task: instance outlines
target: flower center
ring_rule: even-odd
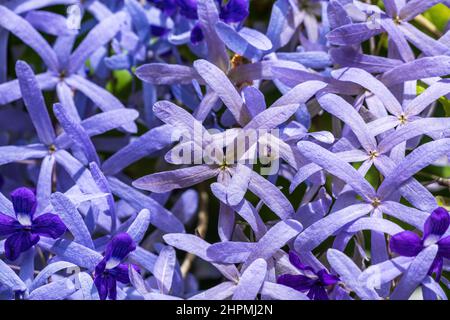
[[[234,54],[230,62],[231,62],[231,66],[233,69],[247,63],[246,58],[238,54]]]
[[[403,114],[402,114],[398,117],[398,121],[399,120],[401,124],[405,124],[407,121],[407,116]]]
[[[373,150],[369,152],[369,158],[372,160],[380,155],[379,154],[376,150],[375,150]]]
[[[56,152],[57,149],[55,145],[53,144],[52,144],[48,146],[49,153],[52,154],[55,152]]]
[[[62,72],[61,70],[59,74],[59,78],[62,82],[64,80],[67,74],[66,70],[62,70]]]
[[[376,208],[381,204],[381,200],[377,198],[375,198],[371,201],[373,202],[371,203],[374,208]]]

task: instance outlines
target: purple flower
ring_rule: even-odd
[[[220,15],[220,19],[227,23],[235,23],[243,21],[249,14],[249,0],[229,0],[225,6],[221,6]]]
[[[177,0],[175,1],[178,6],[180,10],[180,14],[190,19],[198,19],[197,10],[197,1],[195,0]]]
[[[285,274],[278,276],[277,283],[290,287],[301,292],[308,292],[307,295],[311,300],[328,300],[327,289],[340,281],[339,277],[329,273],[324,268],[316,271],[311,267],[301,263],[299,256],[293,251],[289,251],[289,259],[292,265],[293,265],[302,273],[297,275],[289,274]]]
[[[426,220],[424,226],[424,230],[422,238],[412,231],[404,231],[394,235],[390,242],[390,249],[394,252],[402,256],[411,257],[415,257],[423,250],[430,245],[437,244],[438,248],[437,254],[429,271],[429,276],[436,272],[436,281],[440,280],[443,267],[443,258],[450,259],[450,236],[445,236],[450,224],[450,217],[448,211],[441,207],[437,207]]]
[[[228,23],[239,23],[246,19],[249,13],[249,0],[230,0],[223,6],[221,0],[217,1],[219,6],[219,17],[223,22]],[[177,4],[180,10],[180,14],[184,16],[189,19],[195,20],[199,20],[191,31],[190,39],[193,44],[197,44],[203,40],[204,36],[200,21],[203,21],[201,16],[199,18],[197,6],[198,8],[197,0],[176,0],[176,4]]]
[[[150,0],[149,2],[154,4],[155,6],[156,7],[162,10],[166,15],[170,16],[174,14],[176,10],[176,5],[178,1],[179,0]]]
[[[129,234],[124,232],[125,233],[120,233],[114,236],[107,245],[105,250],[104,257],[97,265],[95,269],[94,283],[97,288],[101,300],[106,300],[107,296],[112,300],[117,300],[117,281],[124,284],[129,284],[130,282],[128,270],[129,264],[121,262],[126,258],[128,254],[136,249],[136,244]],[[137,272],[140,269],[135,265],[131,265]]]
[[[37,205],[35,193],[30,189],[23,187],[15,190],[11,193],[11,197],[15,214],[15,218],[0,212],[0,237],[7,237],[5,244],[5,255],[10,260],[16,260],[20,254],[26,251],[39,242],[40,236],[49,237],[56,239],[62,236],[66,230],[66,226],[57,215],[50,213],[45,213],[38,216],[34,217]]]

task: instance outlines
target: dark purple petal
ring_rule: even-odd
[[[26,222],[31,222],[36,209],[37,204],[36,199],[35,193],[29,188],[22,187],[14,190],[11,194],[11,198],[16,215],[20,223],[22,219]]]
[[[393,236],[390,242],[390,250],[400,255],[405,256],[412,257],[417,255],[423,248],[422,242],[419,236],[413,232],[409,231],[403,231]]]
[[[336,276],[328,273],[325,269],[323,269],[318,272],[317,273],[320,283],[324,286],[328,286],[333,285],[340,281],[339,277]]]
[[[321,286],[319,285],[314,285],[309,291],[307,295],[311,300],[329,300],[326,290]]]
[[[176,0],[154,0],[151,2],[154,2],[157,7],[161,9],[166,15],[170,16],[174,14],[176,10]]]
[[[202,41],[203,41],[204,37],[203,32],[199,23],[197,23],[191,31],[190,39],[192,44],[196,45]]]
[[[116,280],[124,284],[126,284],[130,283],[129,272],[129,264],[121,263],[123,264],[120,264],[116,267],[110,270],[109,269],[109,274],[113,276]],[[130,265],[136,270],[136,272],[140,273],[140,268],[137,266],[133,264]]]
[[[277,283],[290,287],[296,290],[304,292],[310,289],[314,284],[316,280],[315,280],[303,275],[297,275],[285,274],[280,276],[279,276],[277,280]]]
[[[46,213],[41,215],[33,220],[32,228],[32,232],[42,236],[50,237],[56,239],[60,237],[64,234],[67,229],[65,225],[62,221],[57,215],[50,213]]]
[[[96,276],[94,279],[94,283],[98,291],[100,300],[106,300],[108,293],[108,284],[107,277],[101,276]]]
[[[308,267],[301,263],[301,262],[299,257],[295,251],[291,250],[289,252],[289,260],[293,266],[300,270],[304,270]]]
[[[101,276],[105,270],[106,268],[106,260],[104,257],[95,267],[95,275],[97,276]]]
[[[19,222],[13,218],[4,214],[0,213],[0,237],[8,236],[9,235],[21,229],[21,226]]]
[[[450,224],[450,217],[448,211],[441,207],[434,210],[425,222],[424,229],[424,239],[428,238],[428,236],[432,235],[440,237],[446,232]]]
[[[151,33],[153,36],[160,37],[167,33],[168,29],[167,29],[163,27],[152,25],[151,28]]]
[[[197,1],[195,0],[176,0],[176,4],[179,6],[180,10],[180,14],[190,19],[198,19],[197,10]]]
[[[447,259],[450,259],[450,236],[446,236],[448,237],[443,238],[437,242],[439,248],[438,251],[438,255],[439,255]]]
[[[113,277],[107,277],[108,295],[109,299],[112,300],[116,300],[117,298],[117,282],[115,278]]]
[[[249,0],[231,0],[220,10],[220,19],[227,23],[240,22],[246,18],[249,14]]]
[[[5,255],[9,260],[13,261],[17,259],[21,254],[29,249],[39,241],[40,237],[29,232],[20,232],[15,233],[7,238],[5,242]]]
[[[128,254],[136,249],[136,245],[133,239],[126,233],[119,233],[112,238],[108,244],[105,251],[105,259],[108,260],[112,258],[118,261],[122,261]]]
[[[434,273],[436,276],[436,282],[439,282],[442,274],[443,266],[443,259],[442,257],[438,255],[434,260],[432,264],[428,273],[430,275],[432,275]]]

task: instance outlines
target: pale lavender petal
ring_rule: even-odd
[[[31,11],[26,14],[25,18],[35,29],[48,34],[56,36],[63,36],[74,35],[76,34],[76,30],[69,29],[66,18],[61,15],[46,11]]]
[[[50,155],[45,157],[42,161],[38,179],[36,191],[37,205],[36,212],[41,213],[49,204],[50,196],[52,192],[53,176],[55,165],[56,158],[52,155]]]
[[[446,95],[450,93],[450,80],[444,79],[435,83],[434,83],[426,89],[423,93],[419,95],[410,102],[405,108],[405,112],[409,115],[417,115],[423,111],[427,107],[434,102],[439,98]]]
[[[219,173],[219,169],[215,167],[207,165],[198,165],[195,166],[152,174],[145,176],[134,181],[133,186],[137,188],[158,193],[162,193],[173,190],[192,186],[214,177]]]
[[[183,84],[190,85],[194,79],[200,83],[204,83],[202,79],[199,75],[196,70],[191,67],[181,65],[157,63],[152,63],[138,67],[135,72],[136,76],[143,81],[153,84],[164,85]]]
[[[398,66],[383,74],[381,80],[385,85],[389,87],[393,85],[402,83],[409,80],[419,80],[432,77],[448,75],[450,72],[450,56],[442,56],[426,57],[402,64],[403,65]]]
[[[230,264],[233,263],[240,263],[246,260],[250,254],[256,247],[255,243],[246,242],[226,241],[213,244],[209,247],[208,247],[206,252],[209,260]]]
[[[87,268],[89,270],[94,270],[96,265],[103,259],[103,256],[95,251],[75,242],[67,240],[55,240],[47,238],[41,238],[39,245],[42,248],[53,253],[62,259],[69,262],[73,263],[78,266]]]
[[[281,97],[273,103],[271,107],[276,107],[291,104],[298,103],[299,105],[305,103],[320,90],[326,87],[327,83],[320,81],[309,81],[304,83],[299,84],[287,92]]]
[[[440,56],[449,54],[450,50],[448,46],[442,41],[436,40],[420,30],[420,29],[407,22],[403,22],[399,27],[409,42],[421,51],[423,56]],[[443,36],[440,40],[444,38]]]
[[[380,298],[374,289],[364,286],[364,283],[359,282],[358,278],[361,274],[361,271],[353,261],[343,253],[337,250],[333,249],[329,249],[327,252],[327,259],[331,266],[334,271],[338,274],[345,284],[347,286],[355,292],[361,299],[366,300],[376,300]]]
[[[78,211],[74,204],[62,193],[57,192],[51,195],[50,201],[55,211],[67,227],[74,237],[75,241],[88,248],[93,249],[94,245],[91,237],[87,227],[81,215]]]
[[[400,220],[409,224],[419,229],[419,230],[423,230],[424,224],[429,214],[423,211],[415,209],[393,201],[385,201],[380,205],[380,209],[385,213]]]
[[[53,109],[55,115],[66,133],[72,140],[84,153],[86,157],[89,162],[94,162],[98,164],[100,163],[97,153],[93,144],[86,132],[79,122],[78,122],[69,115],[66,110],[62,105],[57,103],[55,104]]]
[[[352,45],[359,44],[364,41],[382,32],[384,30],[377,28],[373,28],[367,23],[356,23],[352,24],[346,25],[336,28],[327,34],[327,38],[331,44],[338,45]]]
[[[166,243],[176,248],[193,254],[197,256],[206,261],[210,261],[207,254],[207,250],[210,244],[200,238],[193,235],[187,234],[168,234],[163,236]],[[237,281],[239,278],[239,273],[236,267],[232,265],[227,266],[219,264],[213,264],[226,278],[232,281]]]
[[[5,286],[15,291],[25,291],[27,287],[26,285],[12,269],[4,262],[0,258],[0,283]]]
[[[148,209],[151,213],[151,223],[166,232],[184,232],[184,227],[180,220],[175,217],[171,212],[166,209],[156,201],[117,179],[110,176],[108,179],[112,192],[130,205],[136,210]]]
[[[438,245],[433,245],[423,250],[414,260],[413,260],[398,284],[394,290],[390,297],[391,300],[405,300],[409,298],[413,292],[422,282],[426,277],[431,266],[436,256],[438,249]]]
[[[409,266],[414,259],[413,257],[406,257],[400,256],[389,260],[385,261],[381,263],[370,266],[366,269],[359,275],[358,280],[361,284],[369,288],[379,288],[380,286],[393,280],[403,273]]]
[[[215,64],[219,68],[224,71],[228,70],[229,60],[227,52],[225,46],[219,37],[215,29],[215,25],[219,22],[219,13],[217,8],[216,3],[212,2],[208,0],[197,0],[197,11],[200,25],[204,35],[207,46],[208,60]]]
[[[59,261],[49,264],[39,272],[39,273],[34,279],[29,288],[30,292],[37,288],[45,284],[52,275],[61,271],[65,269],[73,268],[77,266],[76,265],[72,263],[64,261]]]
[[[153,274],[156,279],[159,289],[162,294],[169,294],[171,290],[175,270],[176,258],[175,250],[169,246],[165,246],[160,252],[158,258],[155,263],[154,269],[153,270]]]
[[[347,13],[343,5],[338,1],[330,1],[330,2],[327,7],[327,15],[328,19],[331,29],[333,29],[337,28],[341,26],[347,25],[352,23],[351,19]]]
[[[350,224],[348,228],[345,229],[345,232],[354,233],[364,230],[369,230],[381,232],[390,235],[394,235],[403,231],[405,231],[395,223],[385,219],[381,218],[367,217],[369,218],[361,218]]]
[[[405,37],[401,30],[394,22],[391,18],[381,18],[379,21],[384,30],[388,33],[390,42],[395,45],[400,56],[405,62],[413,61],[415,58],[414,54]]]
[[[113,95],[106,90],[90,81],[78,75],[73,75],[66,79],[66,83],[72,87],[80,91],[90,99],[94,102],[94,104],[104,111],[107,111],[124,108],[123,104]],[[126,125],[123,126],[123,128],[132,133],[138,131],[136,126],[132,121]]]
[[[450,139],[440,139],[442,140],[433,141],[425,144],[417,148],[405,157],[403,161],[398,164],[391,174],[387,176],[378,189],[378,196],[383,199],[395,191],[406,181],[423,168],[431,164],[442,156],[447,155],[450,151]]]
[[[122,126],[132,122],[137,119],[139,115],[136,110],[128,109],[118,109],[114,110],[108,111],[96,114],[88,118],[81,121],[81,125],[90,137],[102,134],[111,130],[116,129]],[[58,147],[62,148],[66,148],[70,145],[71,141],[69,137],[63,133],[58,136],[55,143]]]
[[[0,165],[7,164],[7,163],[16,162],[28,159],[43,158],[48,154],[48,149],[44,145],[40,144],[34,144],[36,145],[20,146],[8,146],[0,147]]]
[[[194,67],[207,84],[213,89],[230,111],[239,124],[244,125],[250,120],[250,117],[241,96],[225,74],[217,67],[211,63],[205,60],[196,60],[194,63]]]
[[[232,207],[249,225],[255,233],[257,239],[261,238],[265,233],[267,229],[257,210],[253,206],[249,201],[244,199],[240,203]],[[222,184],[218,183],[214,183],[211,185],[211,189],[215,196],[223,203],[227,203],[227,187]]]
[[[235,173],[233,175],[230,184],[227,189],[227,199],[229,204],[233,206],[239,204],[244,197],[250,182],[252,169],[245,165],[237,164]]]
[[[300,141],[298,145],[300,152],[309,160],[317,164],[326,170],[331,174],[334,175],[343,180],[351,186],[355,192],[359,194],[368,201],[372,201],[375,197],[376,193],[372,186],[364,179],[364,177],[349,164],[343,161],[339,157],[325,149],[313,143],[305,141]]]
[[[261,294],[277,300],[310,300],[305,294],[301,292],[281,284],[265,281],[261,289]]]
[[[77,71],[83,66],[85,61],[98,49],[109,42],[118,32],[126,18],[125,12],[120,12],[104,19],[92,29],[73,53],[70,57],[68,69],[69,74],[75,73]]]
[[[382,153],[386,153],[399,144],[408,140],[416,137],[423,134],[429,134],[434,132],[439,133],[443,132],[449,128],[450,128],[450,118],[425,118],[423,119],[419,119],[401,127],[397,130],[391,134],[385,136],[381,141],[378,146],[378,151]]]
[[[308,251],[313,249],[319,245],[325,240],[336,233],[340,229],[347,224],[355,220],[368,214],[374,208],[368,204],[355,204],[332,213],[308,227],[296,238],[294,245],[297,251]]]
[[[319,97],[318,100],[323,109],[340,119],[350,127],[357,137],[364,149],[368,152],[376,150],[376,141],[374,137],[368,130],[366,125],[361,117],[355,109],[348,103],[342,98],[336,95],[332,94],[324,94]],[[355,76],[351,77],[355,79]]]
[[[337,79],[344,81],[354,82],[360,85],[375,94],[382,102],[387,110],[391,113],[395,115],[400,115],[402,112],[402,108],[400,104],[393,94],[387,89],[383,83],[378,80],[369,73],[361,69],[351,68],[344,68],[332,72],[332,76]]]
[[[75,104],[74,97],[75,95],[73,90],[64,82],[58,82],[56,86],[56,91],[59,101],[67,110],[68,114],[73,118],[78,121],[81,121],[81,119],[77,109],[77,106]]]
[[[269,39],[262,34],[254,30],[246,28],[245,27],[238,32],[231,26],[221,21],[216,24],[216,31],[226,46],[232,51],[236,53],[249,59],[258,59],[262,54],[262,50],[255,46],[256,45],[260,47],[269,48],[264,50],[270,50],[272,46]]]
[[[410,20],[417,16],[418,15],[426,11],[430,8],[437,4],[442,2],[442,0],[430,0],[426,1],[418,0],[411,0],[406,3],[406,5],[401,8],[399,13],[399,17],[402,19],[406,20]]]
[[[47,145],[52,143],[55,138],[55,133],[41,92],[35,76],[29,65],[22,61],[17,61],[16,66],[16,73],[21,90],[23,99],[29,115],[32,121],[40,140]]]
[[[57,71],[59,67],[59,63],[56,55],[46,40],[32,27],[30,23],[10,10],[3,6],[0,6],[0,26],[8,30],[37,52],[46,65],[53,71]]]
[[[86,272],[81,272],[78,274],[78,278],[79,290],[82,294],[83,300],[97,300],[98,298],[98,294],[97,289],[94,284],[92,277]]]
[[[261,91],[256,88],[252,86],[246,86],[242,91],[243,98],[248,110],[250,113],[252,117],[253,117],[260,113],[266,109],[266,104],[264,95]]]
[[[273,256],[277,250],[281,248],[289,241],[295,237],[301,232],[303,228],[301,224],[295,220],[289,219],[287,220],[278,222],[278,223],[268,230],[266,234],[260,239],[246,260],[244,265],[249,265],[258,258],[262,258],[266,260]]]
[[[233,282],[227,281],[228,282],[223,282],[218,285],[211,288],[195,295],[195,296],[190,297],[189,300],[225,300],[233,295],[233,293],[237,285]]]
[[[131,237],[137,244],[141,242],[144,237],[146,232],[147,232],[151,219],[151,215],[150,211],[146,209],[142,209],[134,220],[133,222],[128,229],[127,232]]]
[[[282,219],[285,219],[289,217],[294,213],[294,209],[283,193],[273,184],[269,181],[264,178],[257,173],[253,171],[251,175],[249,186],[249,190],[256,195],[276,214]]]
[[[288,0],[277,0],[273,5],[270,19],[269,24],[267,31],[267,36],[273,44],[273,51],[284,46],[290,41],[296,31],[298,26],[301,20],[297,18],[301,15],[298,9],[294,9],[297,6],[291,6]]]
[[[64,280],[59,280],[40,287],[31,292],[27,299],[32,300],[62,300],[73,294],[77,290],[74,284],[71,280],[67,279],[62,279]]]
[[[236,288],[232,297],[232,300],[254,300],[259,292],[264,281],[266,277],[267,269],[267,262],[263,259],[257,259],[248,266],[243,273],[240,278]]]
[[[115,175],[131,164],[148,155],[151,155],[158,151],[163,149],[173,143],[176,136],[172,127],[164,125],[152,129],[131,142],[103,162],[102,169],[107,175]],[[118,116],[120,116],[119,112]]]
[[[346,47],[332,48],[330,51],[330,55],[334,62],[340,65],[347,67],[359,68],[371,73],[383,73],[387,72],[396,67],[402,64],[401,60],[392,59],[388,58],[370,55],[363,54],[359,52],[352,47]]]

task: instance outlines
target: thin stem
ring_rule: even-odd
[[[442,36],[442,32],[430,21],[420,14],[414,18],[414,21],[422,27],[431,33],[435,36],[439,38]]]
[[[427,173],[419,172],[418,175],[423,177],[428,178],[434,180],[431,182],[435,182],[442,186],[446,187],[450,189],[450,178],[445,178],[435,175]]]

